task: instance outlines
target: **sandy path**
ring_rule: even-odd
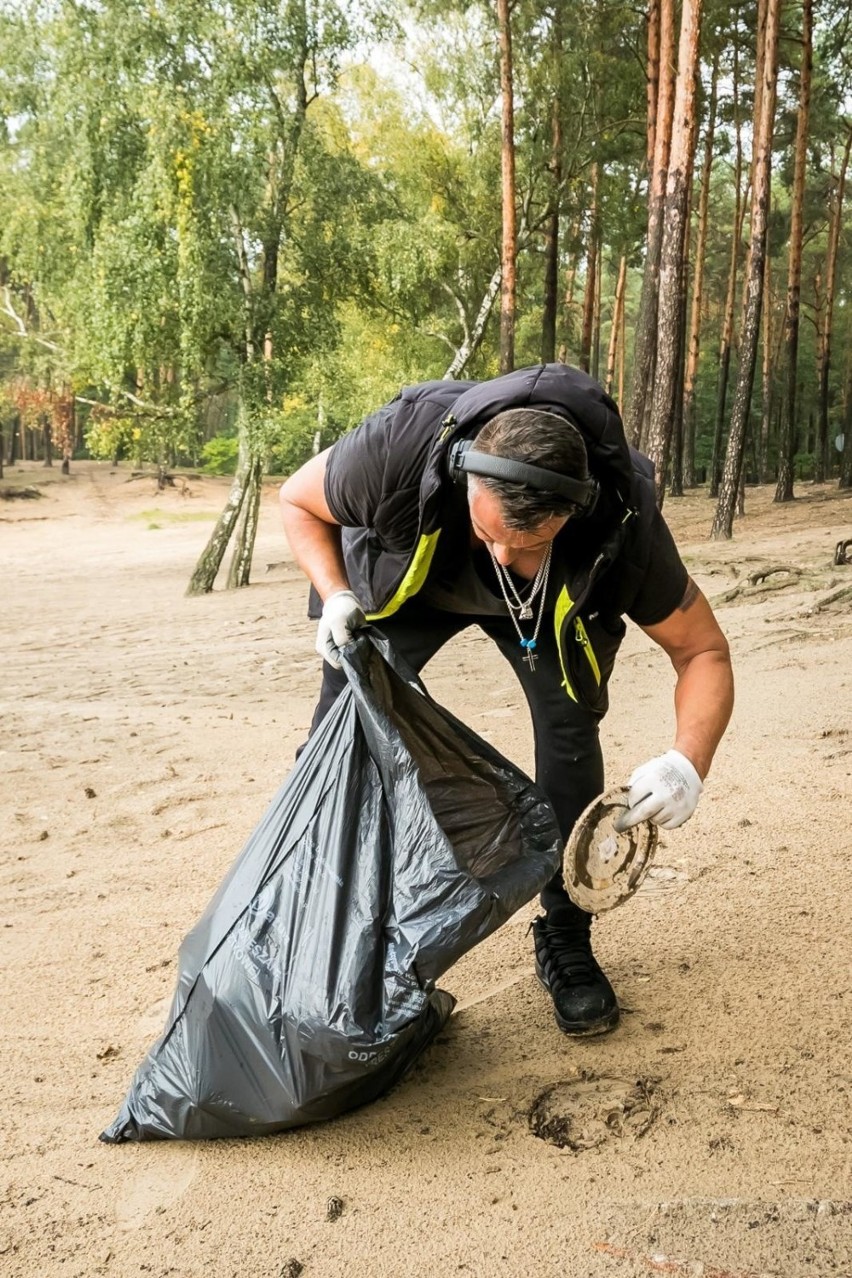
[[[597,923],[597,947],[626,1008],[621,1028],[605,1040],[577,1044],[560,1036],[530,967],[530,906],[444,978],[460,1005],[442,1037],[390,1097],[334,1123],[260,1141],[106,1148],[96,1136],[117,1110],[132,1071],[161,1027],[174,979],[176,950],[290,765],[311,715],[317,669],[302,583],[278,532],[274,490],[266,492],[252,589],[188,601],[182,591],[225,491],[218,481],[190,482],[191,494],[153,494],[153,484],[93,464],[47,486],[41,502],[0,502],[2,752],[0,911],[4,1194],[0,1211],[0,1273],[11,1275],[183,1275],[322,1276],[549,1275],[823,1275],[852,1274],[852,967],[849,881],[852,797],[852,620],[850,610],[802,615],[823,591],[789,590],[719,610],[736,653],[738,710],[695,820],[663,839],[655,870],[637,899]],[[852,498],[824,488],[781,511],[766,493],[749,493],[749,515],[731,544],[705,543],[711,503],[696,495],[666,509],[695,576],[712,596],[753,560],[815,565],[824,581],[852,579],[852,568],[830,569],[833,543],[852,534]],[[527,768],[532,750],[517,687],[486,640],[461,639],[425,672],[431,692]],[[650,1080],[655,1121],[639,1140],[629,1132],[578,1154],[533,1136],[526,1116],[544,1089],[572,1085],[589,1070],[617,1100],[623,1081]],[[672,682],[664,659],[635,631],[617,668],[604,741],[612,779],[670,743]],[[330,1196],[345,1204],[339,1220],[326,1219]]]

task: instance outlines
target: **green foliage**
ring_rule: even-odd
[[[96,459],[129,460],[137,464],[149,462],[174,464],[180,457],[187,458],[190,454],[185,427],[181,430],[179,418],[96,412],[90,417],[84,432],[88,454]]]
[[[315,410],[300,398],[288,401],[283,411],[270,421],[269,471],[274,474],[289,475],[311,457],[314,451],[318,427]]]
[[[442,375],[470,332],[499,259],[501,227],[499,78],[494,8],[482,0],[421,0],[390,18],[374,2],[353,6],[341,0],[250,0],[202,5],[196,0],[103,0],[96,5],[67,0],[7,0],[0,10],[0,281],[6,313],[0,320],[0,383],[25,376],[29,384],[103,403],[105,411],[77,402],[91,456],[150,462],[200,459],[212,473],[228,473],[250,452],[285,474],[352,425],[407,383]],[[518,241],[517,362],[538,360],[544,292],[544,228],[554,208],[560,216],[560,296],[573,280],[573,301],[560,309],[557,342],[575,359],[591,237],[592,172],[598,166],[598,220],[602,236],[601,357],[604,361],[620,255],[628,256],[627,325],[635,318],[643,263],[646,210],[645,13],[615,0],[516,1],[513,7]],[[756,5],[705,2],[702,110],[714,53],[719,56],[720,80],[697,397],[697,463],[707,464],[715,415],[718,347],[735,219],[733,172],[738,122],[748,171]],[[800,350],[802,466],[808,463],[830,202],[836,197],[852,78],[845,7],[830,0],[817,12],[813,102],[808,156]],[[776,352],[783,313],[799,68],[798,11],[785,11],[769,234]],[[830,395],[835,418],[848,398],[851,241],[841,236]],[[463,376],[489,376],[497,371],[496,307]],[[773,354],[772,395],[783,393],[783,371]],[[558,180],[553,154],[554,117],[561,131]]]
[[[223,475],[231,475],[235,473],[237,465],[239,448],[239,442],[236,437],[216,436],[206,442],[202,448],[201,453],[203,468],[208,474]]]
[[[141,429],[135,426],[134,419],[111,415],[96,418],[90,421],[85,433],[87,450],[92,457],[99,460],[129,458],[138,462],[148,459],[143,456],[145,450],[138,447],[141,437]]]

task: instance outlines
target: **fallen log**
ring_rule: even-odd
[[[11,485],[7,486],[0,486],[0,498],[5,500],[22,499],[36,499],[41,498],[44,494],[37,488],[30,486]]]

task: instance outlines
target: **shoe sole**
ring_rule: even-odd
[[[593,1037],[602,1035],[611,1031],[618,1024],[620,1017],[620,1010],[617,1005],[613,1011],[599,1021],[574,1023],[567,1021],[562,1017],[554,1006],[554,1018],[559,1029],[569,1037]],[[549,985],[540,971],[536,967],[536,975],[540,985],[550,996],[551,992]]]

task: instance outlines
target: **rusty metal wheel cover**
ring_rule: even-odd
[[[657,827],[647,820],[621,834],[614,829],[614,820],[627,809],[627,788],[617,787],[609,790],[593,801],[578,819],[566,846],[565,873],[567,891],[574,903],[587,912],[595,914],[614,908],[630,898],[638,888],[649,868],[657,845]]]

